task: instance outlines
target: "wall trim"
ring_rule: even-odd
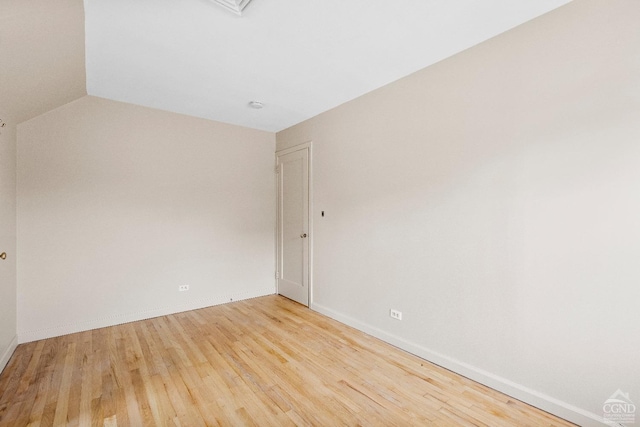
[[[404,339],[389,333],[317,303],[313,303],[310,309],[368,334],[426,360],[512,397],[564,419],[582,426],[601,426],[606,424],[602,417],[580,408],[486,371]]]
[[[250,291],[221,295],[209,298],[192,301],[186,303],[131,313],[111,316],[85,321],[28,331],[19,331],[17,341],[21,344],[44,339],[111,326],[173,314],[208,307],[275,294],[275,290],[273,286],[254,291]]]
[[[9,344],[9,345],[0,358],[0,373],[2,372],[8,363],[15,351],[18,345],[18,337],[19,336],[15,335]]]

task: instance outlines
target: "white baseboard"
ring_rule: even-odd
[[[121,315],[117,315],[70,324],[61,325],[35,330],[18,332],[18,340],[19,344],[80,332],[132,322],[172,314],[248,299],[269,295],[273,295],[276,290],[272,287],[268,287],[257,291],[245,292],[222,295],[207,299],[192,301],[187,303]]]
[[[603,418],[595,414],[526,387],[463,362],[439,353],[417,344],[413,343],[326,307],[315,303],[311,305],[311,309],[338,321],[368,334],[435,364],[510,396],[564,419],[584,427],[605,425]]]
[[[0,373],[1,373],[8,363],[18,345],[18,337],[19,336],[15,335],[9,345],[0,357]]]

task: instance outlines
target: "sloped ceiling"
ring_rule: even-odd
[[[0,6],[0,111],[4,115],[8,115],[16,124],[32,118],[86,95],[85,64],[85,37],[83,0],[2,0]]]
[[[22,122],[87,94],[269,131],[279,131],[459,52],[562,5],[570,0],[406,0],[400,3],[365,0],[253,0],[240,18],[208,0],[86,0],[51,0],[2,0],[0,19],[0,111]],[[262,110],[250,109],[247,103],[256,99],[266,105]]]
[[[406,0],[402,1],[342,0],[253,0],[240,18],[208,0],[85,0],[86,17],[87,85],[88,94],[269,131],[279,131],[459,52],[564,4],[569,0]],[[247,105],[252,99],[265,103],[263,110],[249,109]]]

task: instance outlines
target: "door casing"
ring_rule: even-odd
[[[312,142],[310,141],[285,149],[276,152],[276,171],[277,175],[276,182],[277,190],[276,192],[277,220],[275,240],[276,258],[276,293],[279,293],[278,282],[282,269],[281,250],[280,246],[282,231],[281,192],[280,174],[281,170],[279,157],[301,150],[307,150],[308,176],[308,211],[307,225],[308,223],[307,240],[308,247],[307,256],[307,261],[308,307],[312,307],[313,297],[313,231],[313,191],[312,176],[313,178],[312,153]]]

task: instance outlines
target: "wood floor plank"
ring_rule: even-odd
[[[326,426],[334,425],[401,426],[407,425],[520,426],[571,426],[567,422],[451,372],[314,312],[283,297],[268,296],[20,345],[0,377],[0,427],[49,426]]]
[[[66,354],[62,368],[63,369],[61,381],[57,391],[56,406],[54,421],[54,425],[65,425],[69,422],[67,416],[70,401],[69,397],[71,390],[71,382],[75,365],[75,358],[77,346],[76,342],[72,342],[67,345]]]

